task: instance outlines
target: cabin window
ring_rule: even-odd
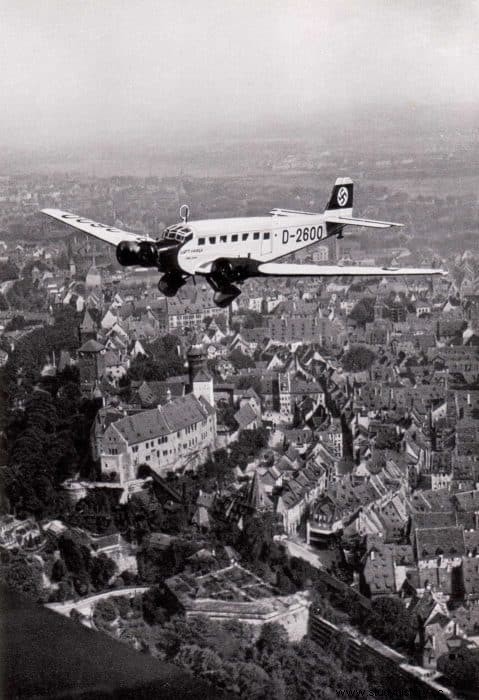
[[[227,243],[227,237],[226,235],[222,235],[221,237],[220,235],[220,242],[223,243]]]
[[[258,232],[254,232],[253,237],[254,240],[259,240],[260,237],[260,233]]]
[[[205,245],[205,238],[203,237],[198,239],[198,244],[201,245]]]
[[[247,233],[243,233],[242,236],[242,241],[247,241],[249,236],[249,234]]]
[[[237,242],[238,240],[238,234],[233,234],[232,237],[232,242]]]
[[[215,244],[216,242],[216,237],[214,236],[210,237],[209,238],[209,243],[211,244]]]
[[[263,234],[263,239],[265,240],[269,240],[270,238],[270,232],[266,232],[264,233]]]

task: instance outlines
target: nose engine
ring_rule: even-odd
[[[123,266],[157,267],[159,262],[159,256],[156,244],[146,241],[134,242],[136,241],[121,241],[116,248],[116,256],[119,263]]]

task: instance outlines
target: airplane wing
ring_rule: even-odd
[[[359,266],[352,265],[348,266],[335,265],[294,264],[286,263],[262,263],[258,265],[258,272],[264,275],[279,276],[316,276],[320,277],[339,276],[397,276],[412,275],[419,276],[444,275],[448,273],[443,270],[435,268],[411,268]]]
[[[147,235],[141,235],[127,232],[112,226],[95,222],[90,219],[56,209],[43,209],[42,213],[61,222],[107,243],[116,247],[122,241],[142,242],[155,240]]]
[[[328,215],[325,219],[326,223],[332,223],[336,224],[360,226],[372,228],[402,227],[405,225],[401,223],[378,221],[353,217],[333,216]]]

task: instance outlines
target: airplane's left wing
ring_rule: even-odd
[[[325,265],[278,263],[272,262],[270,263],[260,263],[258,266],[258,272],[263,275],[280,276],[316,276],[320,277],[341,276],[377,276],[381,277],[386,276],[397,276],[412,275],[419,276],[444,275],[448,273],[443,270],[435,268],[411,268],[359,266],[351,265],[347,266],[339,265]]]
[[[84,217],[55,209],[43,209],[42,212],[48,216],[105,242],[111,245],[116,246],[123,241],[141,242],[142,241],[154,241],[150,236],[131,233],[106,224],[101,224]]]

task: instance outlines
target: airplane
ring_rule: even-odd
[[[267,216],[188,221],[189,211],[187,204],[180,208],[181,222],[167,227],[158,238],[132,233],[73,214],[55,209],[43,209],[42,213],[110,244],[116,247],[116,258],[122,266],[156,267],[163,274],[158,284],[159,289],[166,297],[174,296],[190,277],[203,276],[214,291],[215,304],[224,309],[242,292],[237,285],[252,277],[283,276],[359,276],[438,275],[447,273],[437,268],[364,267],[353,265],[326,265],[278,263],[278,259],[332,237],[342,238],[345,225],[375,228],[389,228],[403,224],[353,217],[353,181],[348,176],[336,180],[325,211],[321,213],[274,208]]]

